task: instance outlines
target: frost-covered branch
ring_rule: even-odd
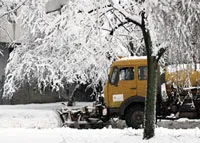
[[[135,24],[138,26],[141,26],[141,17],[137,15],[131,15],[118,4],[114,3],[113,6],[114,9],[118,11],[124,16],[126,20]]]
[[[126,24],[130,22],[128,21],[124,21],[126,22],[122,22],[115,27],[110,31],[110,35],[113,35],[114,31],[120,27],[125,25]]]
[[[0,14],[0,19],[7,15],[16,11],[23,5],[24,5],[27,0],[24,0],[24,1],[13,9],[6,12],[1,15]]]
[[[94,9],[88,11],[89,15],[90,14],[97,11],[98,10],[102,9],[103,7],[103,9],[109,7],[113,6],[110,4],[100,7],[98,7]],[[81,11],[80,10],[80,12],[81,12]]]

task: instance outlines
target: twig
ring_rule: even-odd
[[[122,23],[123,23],[121,19],[113,12],[116,18]],[[124,28],[125,29],[129,32],[131,32],[123,25],[125,24],[122,25]]]
[[[140,27],[142,26],[140,22],[139,23],[140,16],[135,16],[137,15],[133,16],[128,13],[122,8],[120,6],[114,5],[113,4],[113,8],[119,12],[120,14],[124,16],[127,21],[131,22]]]
[[[10,10],[11,11],[6,12],[0,16],[0,19],[9,14],[10,13],[11,13],[19,9],[26,1],[26,0],[23,2],[14,9]]]
[[[114,31],[120,27],[123,26],[123,28],[125,24],[129,23],[129,21],[125,21],[123,22],[122,22],[115,27],[111,30],[110,35],[113,35]],[[127,30],[126,27],[125,29]],[[129,30],[128,29],[128,31],[129,31]]]

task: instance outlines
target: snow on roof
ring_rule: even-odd
[[[119,59],[119,61],[122,60],[136,60],[147,59],[147,56],[134,56],[130,57],[126,57]]]

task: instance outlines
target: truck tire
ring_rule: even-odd
[[[125,120],[128,127],[131,127],[137,129],[142,127],[143,126],[144,114],[144,107],[140,106],[133,106],[129,108],[128,108],[126,112],[125,113]]]

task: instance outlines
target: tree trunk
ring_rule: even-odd
[[[148,73],[147,88],[145,104],[145,108],[144,123],[144,132],[143,137],[144,139],[148,139],[152,138],[155,134],[155,129],[156,111],[156,104],[157,78],[157,64],[159,59],[155,59],[157,58],[156,56],[152,56],[153,52],[153,50],[151,38],[149,31],[146,27],[145,24],[145,16],[143,11],[142,16],[142,23],[141,27],[143,34],[145,45],[146,50],[147,54],[148,68]]]
[[[148,59],[148,78],[147,89],[147,93],[145,103],[145,110],[144,127],[144,135],[143,137],[144,139],[148,139],[154,136],[155,123],[156,117],[156,106],[157,82],[157,64],[156,57],[154,56],[149,56]]]

